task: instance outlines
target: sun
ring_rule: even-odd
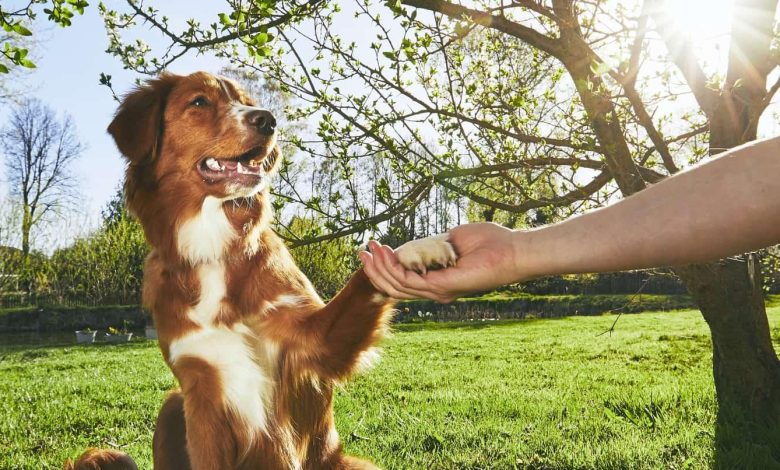
[[[693,37],[700,39],[711,38],[729,33],[734,0],[666,0],[665,4],[668,11],[681,31]]]

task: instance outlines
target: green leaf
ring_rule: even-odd
[[[390,201],[390,188],[387,179],[383,177],[378,181],[376,189],[376,194],[379,201],[385,205],[389,205]]]
[[[102,72],[101,71],[100,76],[99,83],[102,85],[111,86],[111,81],[112,77],[110,74],[106,74]]]
[[[232,21],[228,15],[224,13],[220,13],[218,14],[220,21],[220,23],[224,26],[228,26],[232,25]]]
[[[605,62],[594,61],[591,65],[591,70],[594,74],[599,76],[607,74],[611,70],[611,66]]]
[[[22,23],[18,23],[13,26],[13,28],[14,32],[22,36],[31,36],[32,32],[21,24]]]
[[[253,37],[253,43],[258,46],[262,46],[268,42],[268,34],[264,32],[260,32]]]
[[[397,60],[396,55],[396,53],[392,51],[386,51],[381,54],[387,58],[394,61]]]
[[[454,31],[457,36],[462,37],[466,36],[469,33],[470,29],[469,25],[466,23],[462,23],[460,22],[455,25]]]
[[[0,73],[9,73],[9,71],[8,67],[3,64],[0,63]]]

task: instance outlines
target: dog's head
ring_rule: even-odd
[[[267,198],[268,179],[280,160],[275,119],[270,112],[256,107],[250,98],[232,81],[203,72],[199,72],[186,76],[168,74],[149,80],[126,96],[108,130],[128,162],[125,184],[127,208],[140,219],[149,242],[168,256],[178,256],[193,263],[222,256],[235,240],[249,233],[249,228],[264,230],[270,215]],[[247,239],[245,246],[257,246]]]
[[[276,120],[269,111],[256,107],[250,98],[232,81],[203,72],[198,72],[187,76],[164,74],[147,82],[126,96],[108,130],[115,140],[119,149],[129,162],[127,188],[130,193],[142,189],[148,192],[178,191],[180,196],[202,201],[209,196],[224,200],[251,197],[264,189],[280,155],[276,141]],[[129,197],[130,210],[135,210],[131,197]]]

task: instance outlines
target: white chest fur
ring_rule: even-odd
[[[200,287],[200,297],[198,302],[188,313],[189,318],[204,327],[209,327],[213,325],[221,311],[222,303],[226,293],[225,268],[221,263],[214,262],[201,264],[196,268]]]
[[[200,211],[193,217],[185,221],[178,227],[177,238],[177,247],[180,254],[183,258],[193,264],[219,260],[227,247],[237,236],[222,207],[224,201],[208,195],[204,200]]]
[[[218,375],[217,379],[222,387],[222,400],[227,412],[241,420],[250,437],[267,430],[268,416],[273,393],[277,353],[273,344],[258,337],[241,322],[229,327],[217,322],[226,293],[225,268],[220,262],[202,263],[196,268],[200,287],[200,297],[198,303],[187,311],[187,316],[201,328],[171,342],[169,352],[169,359],[174,371],[178,361],[185,357],[197,358],[211,365]]]
[[[257,341],[245,326],[241,325],[232,328],[216,327],[200,329],[171,343],[169,357],[174,370],[178,360],[184,357],[192,357],[200,359],[212,366],[217,371],[222,389],[222,400],[228,412],[241,420],[250,437],[267,430],[268,414],[272,397],[274,382],[271,368],[273,363],[269,358],[258,358],[250,342]]]

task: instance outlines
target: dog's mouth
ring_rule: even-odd
[[[266,147],[255,147],[238,156],[226,158],[207,157],[198,162],[197,169],[200,174],[207,183],[232,182],[248,185],[256,185],[271,172],[275,164],[278,153],[272,151],[265,155]]]

